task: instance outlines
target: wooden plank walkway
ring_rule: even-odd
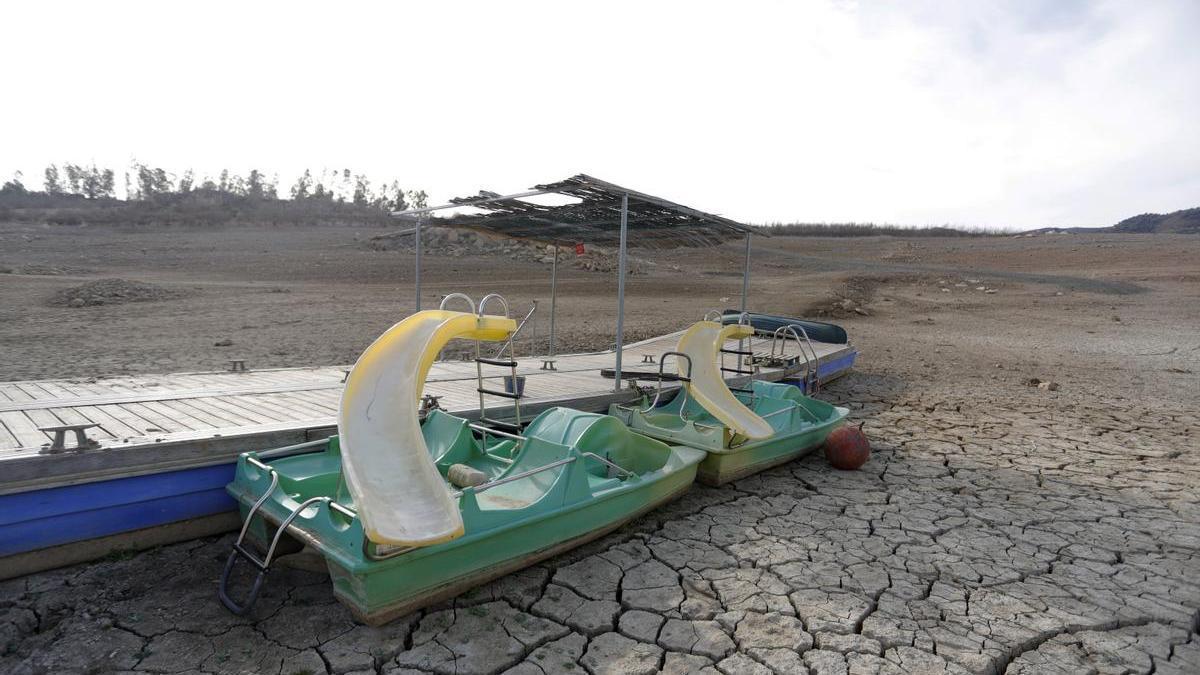
[[[99,453],[117,459],[110,450],[142,448],[229,437],[252,439],[286,430],[323,429],[334,426],[347,366],[327,367],[170,374],[0,383],[0,466],[15,459],[33,460],[50,438],[37,427],[94,422],[101,426],[88,434],[100,442],[102,450],[68,454],[84,462],[83,457]],[[518,357],[518,373],[527,377],[521,406],[527,417],[551,405],[568,404],[584,409],[604,410],[612,400],[629,400],[635,395],[627,388],[615,394],[613,379],[601,377],[600,370],[614,367],[615,355],[612,350],[598,353],[559,355],[555,371],[541,370],[542,357]],[[443,409],[470,417],[477,413],[476,364],[472,361],[440,361],[435,363],[426,382],[426,393],[440,396]],[[657,364],[643,363],[643,359],[674,348],[680,332],[625,346],[622,367],[628,371],[657,371]],[[854,351],[851,346],[812,343],[822,364]],[[503,390],[503,377],[509,369],[484,365],[487,387]],[[511,401],[489,397],[489,415],[505,416],[511,413]],[[764,368],[760,377],[773,380],[804,369],[803,363],[786,371]],[[754,348],[758,353],[770,349],[768,340],[755,340]],[[788,344],[788,354],[798,354],[796,345]],[[7,478],[0,473],[0,493]],[[125,464],[125,458],[109,464]],[[674,372],[674,362],[666,370]]]

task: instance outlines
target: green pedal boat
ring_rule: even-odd
[[[666,442],[704,450],[708,454],[698,469],[698,481],[716,486],[741,478],[802,456],[822,445],[829,434],[843,422],[849,410],[805,396],[799,388],[790,384],[752,381],[747,388],[730,390],[723,377],[724,372],[752,375],[754,371],[725,367],[720,359],[722,352],[752,357],[752,351],[725,350],[725,340],[750,338],[752,328],[745,325],[722,325],[711,321],[703,321],[696,324],[680,338],[678,351],[664,353],[660,362],[659,390],[651,401],[647,396],[640,405],[611,405],[609,413],[637,432]],[[663,379],[682,381],[683,386],[670,402],[659,406]],[[670,355],[686,366],[684,374],[671,376],[662,374],[662,363]]]
[[[670,402],[660,407],[645,409],[632,406],[612,406],[610,413],[639,433],[667,442],[704,450],[708,454],[698,468],[697,480],[707,485],[718,486],[803,456],[822,445],[829,434],[843,422],[848,410],[803,395],[798,387],[788,384],[754,381],[751,392],[734,392],[739,401],[770,424],[776,434],[761,440],[750,440],[734,432],[682,391]]]
[[[336,595],[361,621],[380,624],[608,533],[637,516],[684,493],[693,482],[704,451],[667,445],[634,433],[612,417],[553,407],[539,415],[519,438],[500,438],[495,431],[477,435],[477,424],[434,410],[421,429],[448,491],[458,503],[465,529],[463,536],[432,546],[396,548],[377,545],[368,539],[341,477],[341,453],[337,436],[309,447],[316,452],[289,456],[266,463],[254,453],[242,454],[229,492],[239,501],[248,526],[245,538],[267,551],[280,528],[321,554],[326,560]],[[462,477],[485,481],[475,486],[458,487],[451,482]]]
[[[639,515],[685,492],[694,481],[704,451],[670,445],[635,433],[610,416],[557,407],[545,410],[526,425],[520,422],[519,394],[487,388],[482,365],[509,367],[515,379],[516,362],[479,356],[478,341],[510,340],[516,324],[509,318],[481,313],[491,295],[469,313],[434,310],[416,313],[390,329],[365,351],[349,375],[339,411],[339,434],[326,440],[239,457],[234,480],[226,489],[240,503],[244,524],[222,574],[219,596],[225,606],[239,615],[251,607],[282,540],[296,540],[324,558],[337,597],[361,620],[377,625],[606,534]],[[432,360],[451,338],[475,339],[479,367],[480,419],[473,423],[435,408],[426,410],[421,421],[417,403]],[[258,570],[242,601],[234,600],[229,590],[231,571],[243,559]],[[484,395],[510,398],[517,412],[515,424],[487,419]]]

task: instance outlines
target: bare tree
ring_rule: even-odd
[[[419,190],[417,191],[410,191],[407,193],[408,199],[411,204],[411,208],[426,208],[428,196],[424,190]]]
[[[290,192],[292,200],[297,201],[301,201],[309,197],[310,191],[313,181],[310,170],[306,168],[302,175],[291,188]]]
[[[262,199],[264,195],[263,175],[256,169],[251,169],[245,183],[245,194],[254,199]]]
[[[44,182],[45,192],[51,195],[61,195],[63,191],[58,169],[55,165],[51,164],[44,170]]]
[[[72,164],[65,164],[64,169],[67,180],[67,191],[71,194],[81,194],[82,169],[76,165]]]
[[[20,170],[14,172],[13,178],[3,184],[0,188],[0,195],[26,195],[28,191],[23,184],[22,180],[23,174]]]
[[[372,199],[370,182],[364,174],[359,174],[354,177],[354,189],[352,201],[355,205],[362,206],[366,206]]]

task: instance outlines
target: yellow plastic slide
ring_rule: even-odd
[[[411,315],[387,330],[364,351],[348,376],[341,400],[338,419],[343,473],[368,538],[375,543],[397,546],[426,546],[456,538],[464,532],[460,513],[426,448],[418,417],[419,401],[429,369],[440,350],[454,337],[500,342],[517,329],[514,319],[442,310],[427,310]]]
[[[747,337],[754,332],[751,326],[734,324],[724,325],[710,321],[701,321],[693,325],[680,337],[676,349],[690,357],[692,364],[691,381],[685,384],[688,393],[712,415],[738,435],[754,440],[764,439],[773,435],[774,431],[768,422],[741,403],[728,388],[719,367],[720,351],[726,340]],[[678,369],[682,372],[687,367],[681,365]]]

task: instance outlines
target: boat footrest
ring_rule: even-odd
[[[495,390],[479,387],[476,392],[480,393],[505,398],[513,400],[517,400],[521,398],[521,395],[516,393]]]
[[[474,360],[478,363],[503,367],[516,368],[519,364],[515,361],[511,360],[497,359],[479,357]]]

